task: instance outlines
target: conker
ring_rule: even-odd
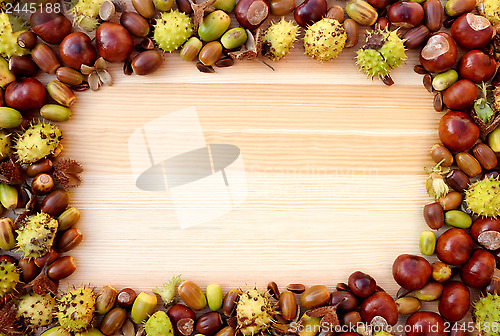
[[[472,238],[464,230],[456,228],[452,228],[443,233],[437,240],[436,249],[436,254],[439,259],[444,262],[451,265],[460,265],[465,263],[470,257],[472,253],[474,245]]]
[[[398,320],[398,312],[397,305],[393,298],[388,294],[384,292],[376,292],[362,302],[360,313],[364,321],[370,323],[372,319],[376,316],[380,316],[384,318],[389,325],[395,325]]]
[[[343,311],[348,312],[354,310],[357,306],[358,305],[356,296],[352,293],[348,291],[333,291],[330,296],[329,305],[333,306],[337,306],[337,310],[339,311]]]
[[[98,28],[96,32],[96,42],[99,53],[104,59],[110,62],[122,62],[128,59],[134,48],[134,44],[131,36],[127,29],[121,25],[110,22],[103,22]]]
[[[6,105],[23,112],[29,110],[40,109],[44,104],[46,96],[46,90],[43,84],[39,80],[29,77],[20,81],[11,83],[6,89],[4,97]]]
[[[500,218],[480,217],[474,221],[470,229],[470,234],[472,238],[476,243],[478,242],[478,238],[481,233],[488,231],[495,231],[500,232]]]
[[[428,261],[422,257],[414,255],[402,254],[396,258],[393,264],[392,270],[395,281],[404,288],[411,291],[420,289],[426,284],[431,275],[431,267]]]
[[[175,334],[179,336],[181,335],[180,331],[178,330],[177,323],[182,319],[188,318],[191,319],[195,320],[196,319],[196,315],[193,310],[192,310],[188,307],[182,304],[177,304],[170,307],[170,308],[167,312],[168,317],[171,319]]]
[[[432,312],[424,311],[418,311],[410,316],[406,322],[405,330],[407,336],[448,336],[446,325],[442,317],[436,313]]]
[[[74,32],[65,37],[61,43],[59,47],[60,56],[64,63],[71,67],[75,69],[80,70],[82,64],[85,64],[89,66],[92,66],[98,56],[95,48],[92,44],[91,38],[85,34],[81,32]]]
[[[463,283],[470,287],[475,288],[480,288],[486,286],[490,281],[494,273],[496,265],[496,261],[494,256],[490,252],[481,249],[474,252],[472,256],[462,268],[460,273],[461,277]]]
[[[420,61],[422,65],[427,71],[437,73],[445,71],[453,67],[457,58],[457,48],[454,40],[448,33],[440,32],[432,35],[427,42],[420,54]]]
[[[262,23],[268,16],[269,12],[269,6],[266,0],[241,0],[236,4],[235,11],[235,15],[237,20],[243,27],[248,29],[253,30],[259,27]],[[325,11],[326,14],[326,8]]]
[[[477,84],[478,84],[484,81],[487,81],[492,78],[496,70],[496,62],[493,56],[485,54],[485,53],[479,50],[470,50],[462,56],[458,63],[458,71],[461,77],[472,81]]]
[[[361,298],[365,298],[369,296],[375,292],[376,286],[376,282],[374,278],[369,275],[360,271],[356,271],[349,276],[348,280],[348,284],[353,294]]]
[[[461,16],[455,20],[451,27],[451,34],[457,43],[462,47],[466,49],[480,49],[486,46],[490,41],[493,35],[493,28],[488,19],[483,16],[468,13]]]
[[[445,319],[452,321],[456,321],[460,320],[465,317],[468,311],[470,303],[470,292],[468,288],[463,283],[456,281],[445,284],[438,306],[439,312]]]
[[[450,109],[455,110],[463,110],[471,107],[474,103],[478,96],[478,90],[475,84],[471,80],[467,79],[461,79],[444,91],[443,96],[443,101],[446,106]]]
[[[469,114],[458,111],[449,111],[441,118],[438,129],[440,141],[452,152],[462,152],[471,148],[479,138],[480,132],[479,128],[473,121]]]
[[[391,23],[399,27],[408,28],[412,28],[420,24],[424,17],[424,9],[419,3],[410,1],[398,1],[390,6],[387,12],[387,15]]]
[[[30,18],[30,24],[33,32],[46,42],[50,44],[58,44],[71,32],[72,26],[71,21],[58,11],[48,11],[45,7],[41,7],[33,13]]]
[[[295,21],[300,25],[304,27],[318,21],[326,14],[327,10],[327,4],[326,0],[306,0],[295,8],[294,15]]]

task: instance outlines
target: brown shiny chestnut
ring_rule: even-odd
[[[399,27],[408,28],[412,28],[420,24],[424,17],[424,9],[419,3],[410,1],[398,1],[390,6],[387,11],[387,15],[391,23]]]
[[[40,109],[44,104],[46,96],[46,90],[43,84],[37,79],[29,77],[19,81],[10,83],[6,88],[4,97],[6,105],[22,112],[30,110]]]
[[[64,38],[59,47],[59,51],[62,61],[68,66],[77,70],[80,70],[82,63],[91,67],[97,58],[97,52],[95,48],[92,44],[92,42],[88,35],[81,32],[75,32],[70,34]]]
[[[427,42],[420,54],[420,61],[422,65],[427,71],[435,73],[443,72],[453,67],[457,58],[457,47],[451,35],[443,32],[439,32],[432,35]]]
[[[240,0],[236,5],[235,10],[235,14],[236,18],[240,25],[247,29],[253,30],[259,27],[268,16],[269,12],[269,6],[266,0]],[[325,12],[326,14],[326,7]]]
[[[486,46],[490,41],[493,35],[494,29],[488,19],[483,16],[470,13],[468,13],[461,16],[455,20],[451,27],[451,34],[457,43],[462,47],[466,49],[480,49]]]
[[[460,273],[461,277],[463,283],[468,286],[474,288],[480,288],[486,286],[490,281],[494,273],[496,266],[496,261],[494,256],[489,252],[485,250],[480,249],[475,251],[472,256],[462,268]]]
[[[39,36],[41,39],[50,44],[58,44],[71,32],[72,26],[72,22],[60,12],[54,10],[50,11],[44,7],[40,7],[30,16],[30,22],[31,28],[35,34]]]
[[[436,249],[436,254],[439,259],[444,262],[451,265],[460,265],[465,263],[471,256],[474,246],[474,242],[468,233],[461,229],[455,228],[451,228],[443,233],[437,240]]]
[[[448,336],[447,327],[442,317],[438,314],[433,312],[425,311],[418,311],[410,316],[406,322],[405,330],[407,336]]]
[[[320,20],[326,14],[327,8],[327,4],[326,0],[306,0],[295,8],[294,15],[296,22],[300,25],[304,27],[310,25],[315,22]]]
[[[370,323],[375,316],[380,316],[384,318],[389,325],[395,325],[398,320],[398,310],[397,305],[393,298],[388,294],[384,292],[376,292],[362,302],[360,313],[364,321]]]
[[[485,54],[485,53],[479,50],[470,50],[461,57],[458,63],[458,71],[461,77],[472,81],[477,84],[487,81],[492,78],[496,70],[496,62],[493,56]]]
[[[447,107],[452,110],[463,110],[471,107],[474,103],[478,96],[478,89],[475,84],[471,80],[467,79],[461,79],[444,91],[443,96],[443,101],[446,106]]]

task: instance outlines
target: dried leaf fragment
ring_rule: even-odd
[[[0,181],[10,185],[18,185],[24,183],[24,178],[22,169],[19,163],[15,161],[11,158],[8,160],[0,163],[0,172],[1,174]]]
[[[57,294],[58,286],[58,284],[51,280],[46,274],[46,272],[47,266],[45,266],[37,277],[29,283],[26,287],[32,287],[33,292],[37,294],[42,295],[47,293],[51,293],[55,295]]]
[[[82,181],[80,175],[83,171],[83,166],[78,162],[74,160],[68,158],[64,158],[57,161],[54,165],[54,170],[53,177],[55,181],[59,183],[66,188],[75,187],[79,186]]]
[[[238,60],[250,60],[255,59],[260,57],[262,53],[263,41],[262,33],[262,29],[258,28],[254,34],[247,29],[247,34],[248,38],[246,43],[244,47],[239,51],[231,52],[228,55],[232,58]]]
[[[15,300],[11,299],[12,300],[8,301],[0,311],[0,334],[6,335],[8,336],[20,335],[24,334],[16,323],[16,313]]]
[[[216,0],[207,0],[197,5],[194,1],[190,0],[189,1],[193,10],[193,17],[194,31],[197,31],[199,26],[200,26],[203,21],[205,10],[216,2]]]

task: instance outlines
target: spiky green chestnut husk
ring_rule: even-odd
[[[10,134],[7,134],[4,130],[0,131],[0,160],[1,160],[9,156],[12,152],[12,147],[11,149],[12,144]]]
[[[49,325],[54,319],[54,315],[56,304],[55,300],[49,293],[42,295],[33,293],[29,293],[22,296],[17,303],[17,318],[23,320],[30,328],[34,329]]]
[[[392,336],[394,335],[390,333],[385,331],[377,331],[379,332],[375,332],[374,331],[373,336]]]
[[[176,286],[181,282],[181,277],[182,276],[178,275],[173,277],[170,281],[164,284],[160,287],[157,287],[152,290],[153,293],[160,296],[165,306],[171,305],[171,304],[175,303]]]
[[[500,329],[500,296],[496,294],[488,294],[474,303],[473,308],[472,314],[478,330],[480,336],[497,336]]]
[[[59,145],[62,138],[62,134],[59,128],[51,124],[40,122],[29,127],[17,140],[15,146],[16,154],[18,157],[20,162],[25,163],[32,163],[44,158],[49,155],[54,153],[54,151]]]
[[[500,23],[500,2],[497,0],[478,0],[477,3],[477,8],[480,14],[486,17],[491,23],[493,25]]]
[[[267,329],[273,321],[274,307],[267,293],[259,290],[255,288],[256,289],[251,289],[241,294],[236,307],[236,314],[238,326],[238,330],[244,335],[254,335]]]
[[[20,34],[26,30],[24,23],[21,19],[12,15],[9,15],[4,12],[0,12],[0,56],[2,57],[9,58],[15,55],[20,56],[28,54],[30,52],[26,49],[20,47],[17,43],[17,39]]]
[[[95,295],[92,289],[88,287],[79,287],[68,291],[68,292],[61,297],[57,306],[57,315],[58,321],[62,328],[70,332],[79,332],[86,329],[92,321],[94,316],[96,300]]]
[[[98,19],[99,11],[100,6],[107,0],[76,0],[78,1],[73,1],[73,5],[70,11],[70,13],[73,17],[74,24],[87,31],[93,31],[98,27],[99,23]]]
[[[486,178],[478,181],[469,186],[467,190],[465,199],[468,206],[473,212],[479,215],[487,217],[495,217],[500,216],[500,179],[498,178]]]
[[[17,230],[17,243],[19,250],[23,252],[25,258],[37,258],[46,254],[50,249],[52,247],[58,226],[58,221],[47,214],[43,212],[29,217],[26,221],[24,225]]]
[[[173,327],[170,319],[164,311],[157,311],[149,317],[147,321],[144,326],[147,336],[173,336],[174,334]]]
[[[266,54],[267,57],[274,61],[278,61],[287,54],[288,54],[293,45],[297,38],[299,27],[288,21],[283,18],[277,23],[273,23],[266,31],[263,38],[263,42],[269,47],[269,51]]]
[[[156,21],[153,39],[163,51],[171,52],[177,49],[193,35],[193,23],[191,19],[187,14],[174,10],[175,11],[165,12],[161,14],[161,18]]]
[[[16,286],[20,280],[20,275],[18,267],[13,263],[6,261],[0,261],[0,298],[4,297],[5,295],[10,293],[14,291]]]
[[[390,31],[386,30],[376,29],[367,33],[366,41],[362,48],[357,51],[356,62],[357,65],[362,72],[371,77],[384,77],[388,75],[392,69],[399,67],[407,59],[405,52],[404,41],[397,36],[397,31]]]
[[[336,57],[344,48],[347,38],[347,34],[342,24],[341,24],[335,19],[324,18],[313,24],[307,28],[304,38],[305,53],[311,57],[321,62],[328,61]]]

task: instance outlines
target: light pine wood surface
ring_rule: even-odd
[[[322,64],[305,57],[302,45],[298,41],[291,55],[273,65],[275,72],[259,62],[242,62],[213,74],[200,74],[194,64],[181,61],[177,53],[167,54],[162,69],[149,77],[124,76],[119,65],[110,66],[115,84],[96,92],[79,93],[71,121],[63,124],[65,155],[78,160],[85,165],[84,184],[72,192],[72,204],[83,212],[78,226],[84,234],[84,242],[70,254],[76,258],[79,267],[66,283],[102,285],[111,284],[119,288],[149,289],[179,274],[202,285],[216,282],[225,287],[264,285],[272,279],[282,286],[296,282],[308,284],[324,283],[332,288],[355,270],[367,271],[392,295],[398,288],[392,279],[391,264],[399,253],[418,253],[418,236],[426,227],[422,217],[422,206],[430,201],[424,189],[425,177],[423,167],[432,165],[427,151],[437,140],[437,124],[441,115],[432,109],[432,96],[422,86],[422,78],[412,71],[419,57],[412,51],[406,65],[392,74],[396,84],[390,88],[357,72],[353,59],[355,48],[346,50],[334,61]],[[240,147],[246,177],[248,194],[245,201],[222,216],[191,228],[180,228],[170,191],[158,192],[140,190],[136,186],[130,162],[129,137],[135,130],[156,119],[189,107],[196,108],[203,137],[207,144],[231,144]],[[209,194],[204,190],[192,193],[193,203],[217,208],[220,185],[209,186]]]

